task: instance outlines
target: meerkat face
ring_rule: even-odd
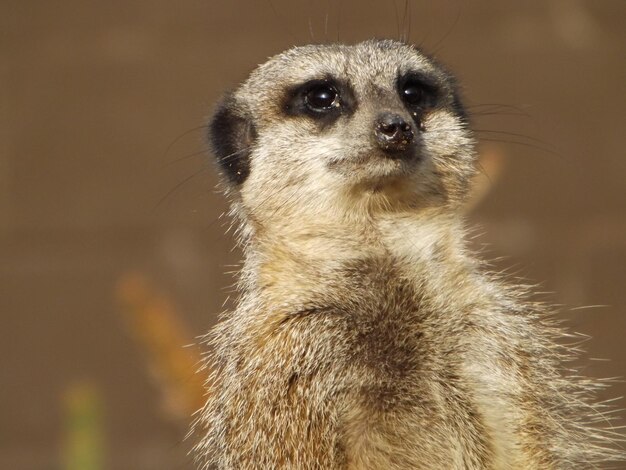
[[[248,211],[303,209],[336,210],[348,201],[347,208],[356,202],[382,200],[385,207],[392,207],[394,203],[405,206],[455,205],[463,199],[473,172],[473,141],[453,78],[437,64],[414,47],[391,40],[372,40],[352,46],[340,45],[314,45],[294,48],[274,57],[256,69],[236,91],[228,95],[215,113],[210,128],[210,136],[217,159],[224,174]]]

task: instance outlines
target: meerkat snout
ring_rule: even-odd
[[[398,114],[386,112],[381,114],[376,118],[374,128],[374,134],[376,142],[380,148],[384,150],[386,155],[391,158],[408,158],[412,154],[405,152],[410,146],[414,139],[414,132],[411,125],[402,117]]]

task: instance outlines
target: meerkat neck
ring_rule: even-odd
[[[276,224],[254,232],[248,244],[244,271],[255,286],[261,289],[276,289],[283,298],[288,291],[299,296],[308,289],[313,288],[327,276],[329,272],[356,260],[371,258],[388,258],[415,271],[425,268],[433,262],[445,260],[452,263],[461,258],[464,252],[464,242],[461,218],[456,214],[440,211],[436,213],[421,213],[403,212],[380,214],[365,218],[338,221],[330,219],[286,224]]]

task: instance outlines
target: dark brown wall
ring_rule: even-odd
[[[102,2],[69,0],[62,2],[3,0],[0,9],[0,467],[13,469],[56,468],[63,429],[62,397],[71,383],[85,378],[95,384],[103,400],[108,469],[189,469],[183,425],[162,412],[161,399],[140,351],[121,322],[114,292],[117,281],[129,271],[140,271],[174,301],[193,335],[205,333],[214,322],[233,279],[222,273],[239,258],[217,217],[224,209],[224,199],[214,191],[216,177],[206,152],[202,126],[221,93],[241,80],[252,67],[293,44],[336,40],[352,42],[368,38],[397,36],[396,10],[392,1],[194,1],[135,0]],[[553,302],[562,304],[575,329],[594,338],[584,345],[592,357],[611,358],[611,362],[584,361],[588,375],[625,376],[626,279],[626,157],[625,152],[626,2],[619,0],[447,1],[412,1],[411,40],[432,51],[460,77],[468,104],[511,104],[494,116],[475,116],[475,128],[498,132],[481,132],[487,173],[492,172],[488,193],[468,217],[482,228],[476,244],[489,243],[486,254],[496,265],[539,284]],[[626,388],[620,382],[605,397],[624,395]],[[587,304],[605,307],[567,311]]]

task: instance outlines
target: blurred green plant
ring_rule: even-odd
[[[100,394],[95,386],[88,382],[78,382],[68,386],[63,396],[64,408],[64,439],[61,458],[63,470],[102,470],[104,466],[104,429],[102,400]]]

